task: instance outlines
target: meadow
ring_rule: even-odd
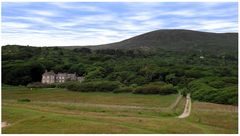
[[[238,133],[238,119],[237,106],[223,105],[203,102],[193,101],[191,114],[188,118],[182,119],[177,118],[183,111],[185,103],[185,98],[183,97],[177,104],[176,101],[179,96],[178,94],[166,95],[145,95],[141,94],[121,93],[87,92],[74,92],[57,88],[31,89],[21,86],[2,86],[2,121],[6,122],[10,125],[1,129],[3,134],[20,134],[24,133],[39,134],[62,134],[66,133],[73,134],[86,134],[90,133],[107,134],[112,134],[119,133],[123,134],[152,133],[172,133],[170,134],[179,133],[193,133],[197,134],[204,133]],[[23,100],[30,100],[29,102]]]

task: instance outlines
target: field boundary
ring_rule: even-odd
[[[108,108],[112,108],[129,109],[137,109],[154,110],[169,110],[169,109],[171,110],[176,107],[181,99],[182,99],[182,95],[179,95],[176,99],[170,106],[166,107],[152,107],[138,106],[134,106],[128,105],[130,106],[124,105],[118,105],[100,104],[84,103],[80,103],[64,102],[48,101],[33,101],[30,103],[37,103],[46,104],[44,103],[53,104],[70,105],[78,106],[91,107],[95,107]],[[4,100],[7,101],[15,101],[13,100]]]

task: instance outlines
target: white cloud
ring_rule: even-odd
[[[75,10],[84,11],[99,12],[104,12],[107,10],[94,6],[78,5],[73,4],[75,3],[67,2],[59,2],[57,3],[49,3],[51,4],[58,7],[59,8],[61,8],[67,10]]]
[[[54,16],[55,17],[59,15],[55,12],[51,11],[47,11],[35,10],[26,10],[26,12],[27,12],[34,15],[47,16]]]
[[[10,30],[19,29],[28,28],[32,25],[29,24],[16,22],[2,22],[2,28],[4,28],[4,30],[7,30],[12,29]]]

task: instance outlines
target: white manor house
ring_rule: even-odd
[[[59,73],[55,74],[53,71],[49,71],[49,73],[46,69],[44,74],[43,72],[42,79],[42,83],[46,84],[59,83],[64,83],[66,81],[80,81],[80,82],[84,80],[84,77],[82,76],[79,77],[75,74],[77,73],[72,74],[68,73]]]

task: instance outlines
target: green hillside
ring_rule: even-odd
[[[83,92],[92,91],[125,92],[149,94],[158,94],[163,95],[180,92],[184,94],[191,92],[193,98],[197,100],[223,104],[229,104],[238,105],[238,71],[237,34],[221,34],[200,32],[185,30],[160,30],[145,34],[114,44],[95,46],[98,48],[92,49],[86,47],[82,48],[76,48],[71,50],[57,47],[36,47],[12,45],[2,46],[2,83],[12,85],[27,85],[31,86],[33,82],[40,82],[42,75],[46,69],[52,70],[56,73],[60,72],[77,73],[77,75],[86,77],[84,83],[71,83],[64,85],[60,85],[70,90]],[[54,85],[51,87],[59,87],[59,85]]]
[[[150,51],[156,50],[156,49],[168,51],[182,51],[186,52],[193,51],[198,51],[219,53],[228,52],[236,52],[238,48],[238,34],[236,33],[212,33],[187,30],[175,29],[177,30],[159,30],[150,32],[137,36],[118,42],[109,44],[94,46],[89,46],[89,48],[94,49],[140,49]],[[79,48],[79,46],[73,46],[71,47],[66,47],[69,48]]]

